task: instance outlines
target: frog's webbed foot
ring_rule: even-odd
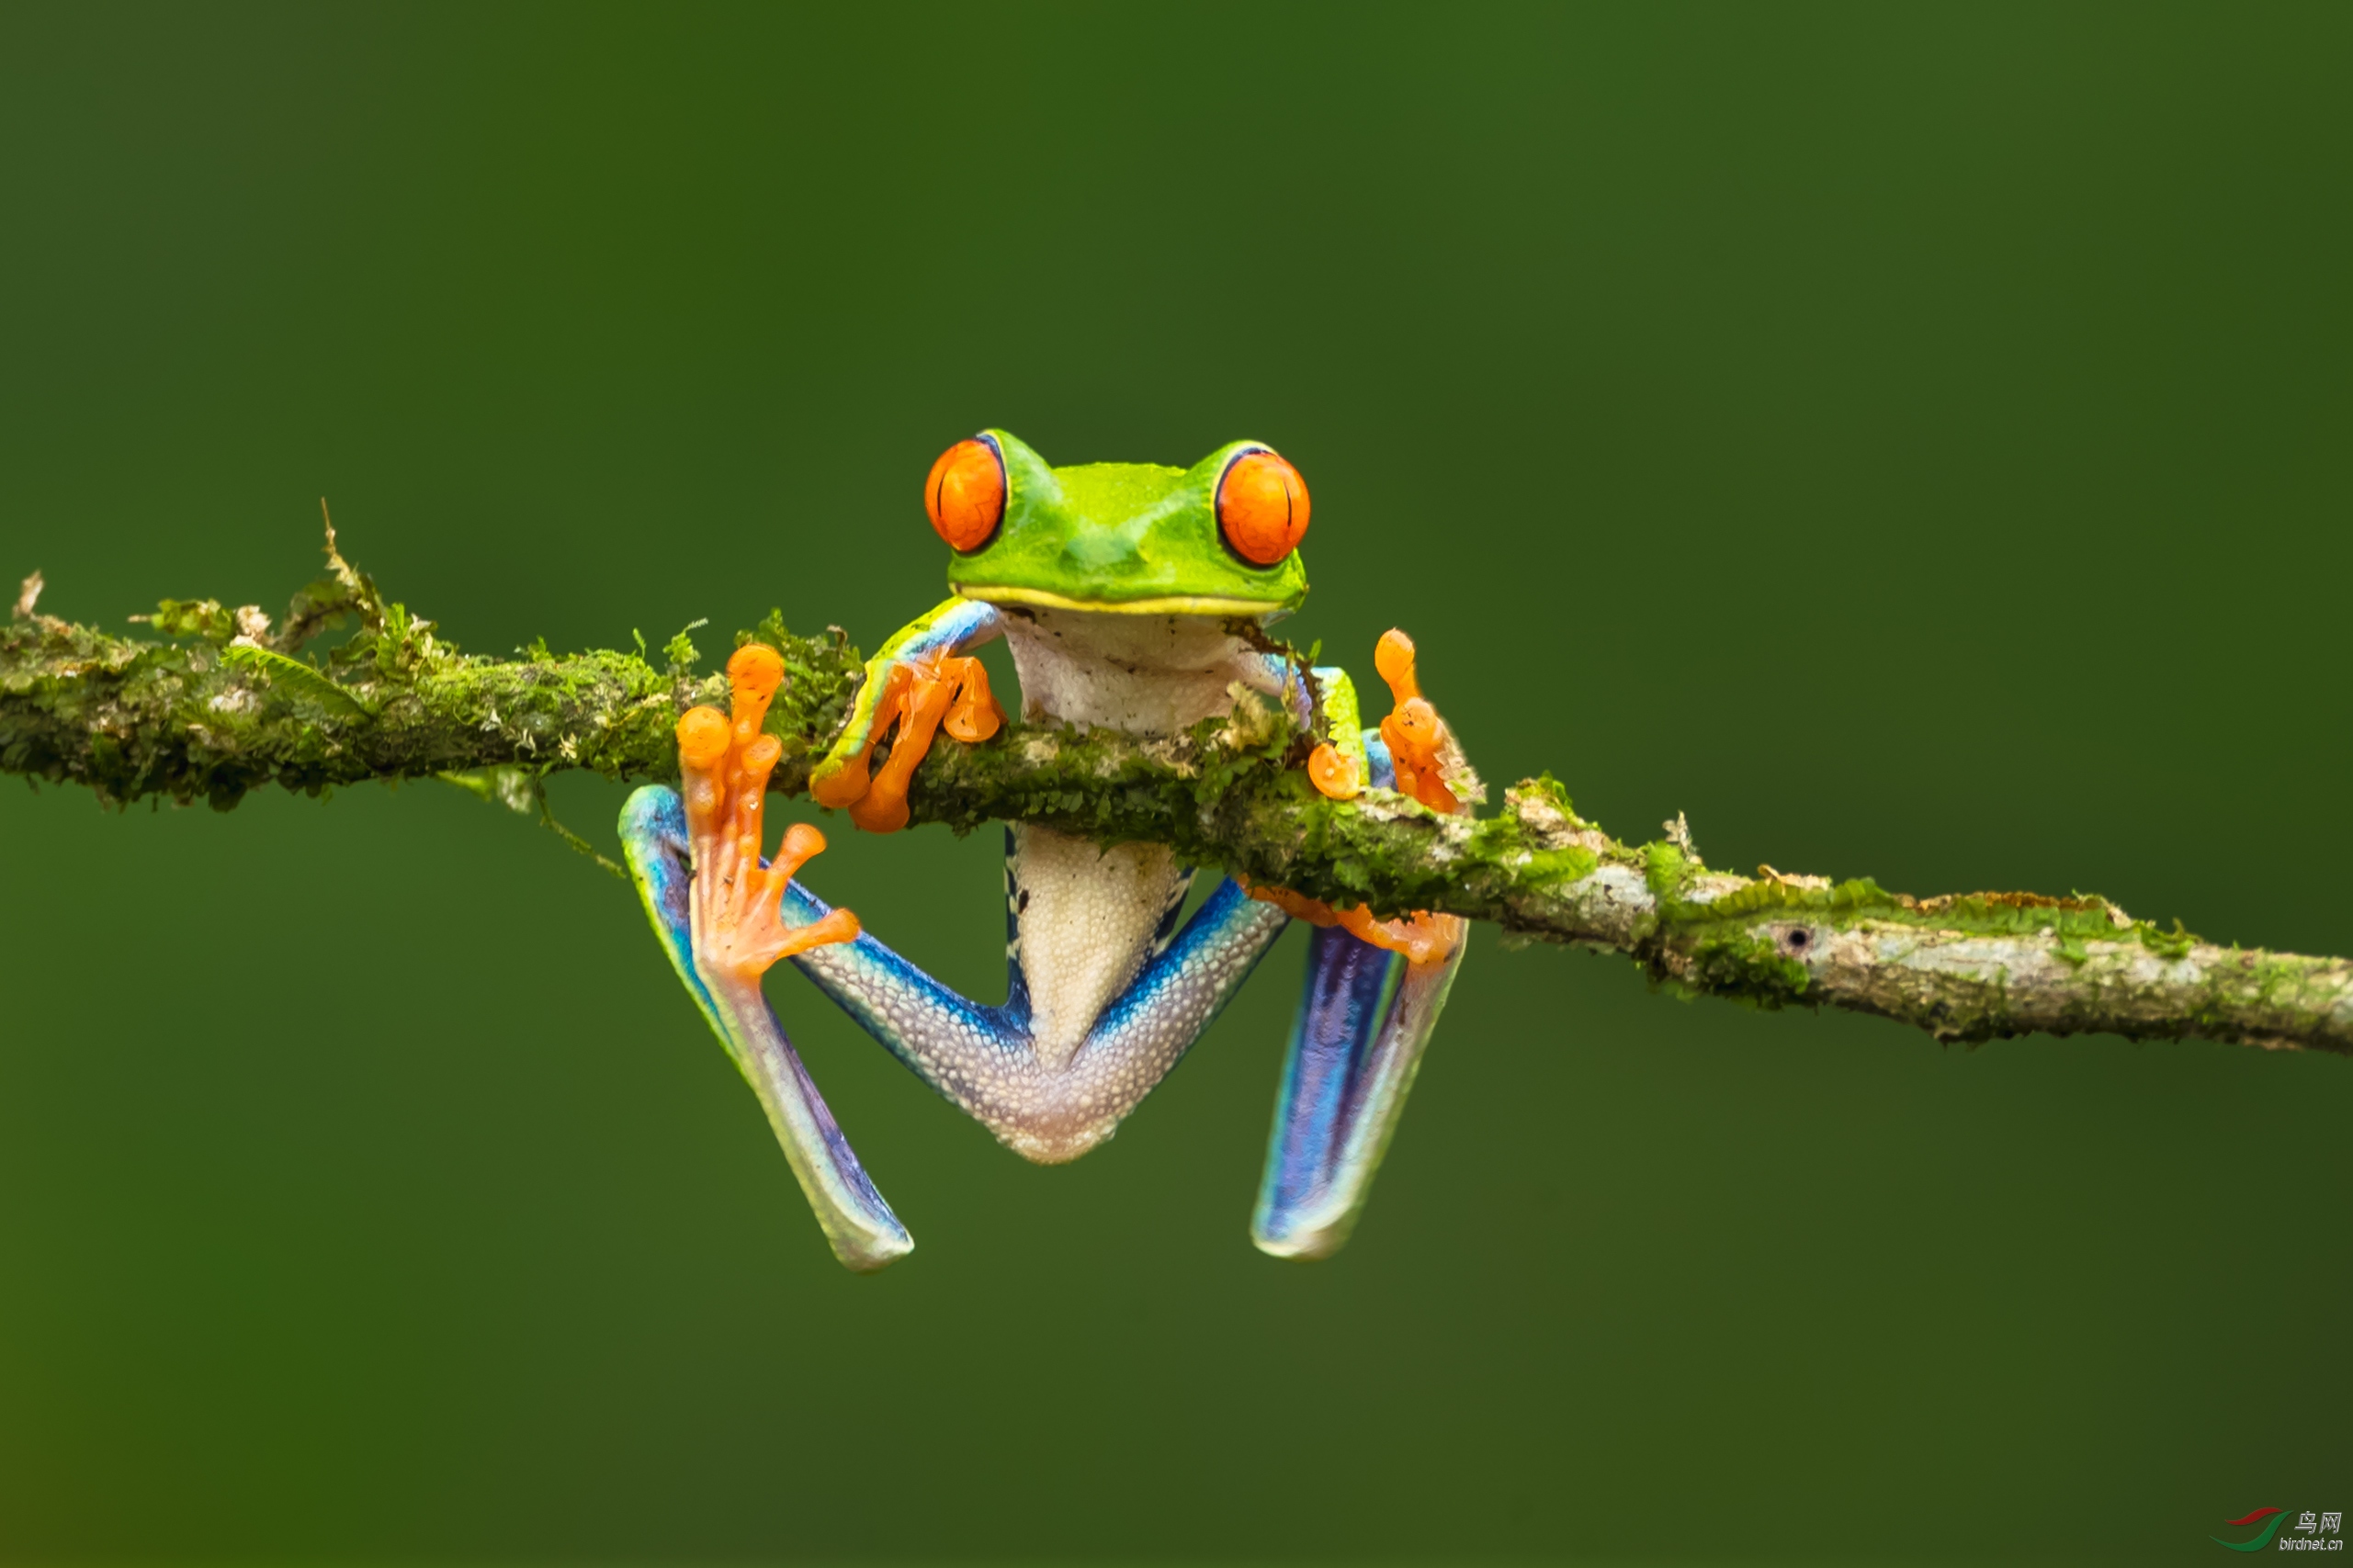
[[[684,985],[756,1094],[832,1249],[844,1264],[861,1271],[879,1269],[911,1248],[912,1242],[861,1166],[761,992],[761,976],[778,959],[858,937],[858,920],[844,909],[797,925],[786,924],[780,907],[793,871],[823,848],[823,836],[811,827],[794,826],[773,863],[760,859],[765,785],[782,748],[759,727],[783,673],[775,653],[757,645],[741,649],[730,663],[733,714],[697,707],[678,724],[684,795],[657,784],[638,790],[624,807],[621,825],[626,852],[650,917]]]
[[[895,832],[908,822],[907,792],[914,772],[940,730],[967,744],[988,739],[1002,726],[1006,716],[991,694],[984,665],[963,651],[1001,631],[993,607],[978,602],[953,601],[900,633],[871,661],[844,733],[812,775],[810,795],[820,806],[847,808],[854,824],[871,832]],[[895,724],[888,755],[877,773],[872,767],[873,752]]]
[[[773,862],[762,859],[766,784],[781,754],[781,742],[760,727],[783,676],[782,660],[771,649],[754,643],[738,650],[730,662],[732,716],[705,706],[689,710],[677,726],[685,807],[695,873],[691,899],[694,959],[707,984],[716,988],[757,989],[760,977],[778,960],[814,946],[853,941],[861,928],[850,910],[833,910],[814,924],[787,928],[781,916],[781,898],[795,872],[826,846],[821,831],[805,823],[788,828]]]

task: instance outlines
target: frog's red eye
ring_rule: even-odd
[[[1294,467],[1272,451],[1261,449],[1244,454],[1228,466],[1217,490],[1216,511],[1221,532],[1227,545],[1244,559],[1261,567],[1273,567],[1289,555],[1307,530],[1311,502],[1304,481]]]
[[[992,538],[1002,518],[1007,487],[1001,458],[993,441],[985,435],[960,441],[942,454],[932,468],[925,488],[925,506],[934,530],[954,548],[966,554],[979,549]]]

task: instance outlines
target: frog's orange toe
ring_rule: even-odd
[[[866,794],[849,805],[848,813],[853,823],[865,831],[884,834],[899,831],[907,826],[911,814],[903,791],[889,790],[878,779]]]
[[[862,928],[858,918],[847,908],[835,908],[818,920],[807,926],[787,929],[776,945],[773,958],[788,957],[819,946],[853,942],[861,934]]]
[[[771,862],[771,869],[780,872],[783,877],[789,878],[811,859],[825,851],[827,842],[822,831],[809,823],[795,823],[786,829],[776,853]]]
[[[710,706],[697,706],[690,710],[678,720],[676,730],[682,762],[685,767],[700,770],[713,769],[726,754],[732,735],[728,717]]]
[[[1363,781],[1356,761],[1327,742],[1318,744],[1309,757],[1307,770],[1310,780],[1320,793],[1329,798],[1342,800],[1354,798],[1362,792]]]
[[[781,656],[773,649],[759,643],[748,643],[735,651],[727,667],[732,690],[739,698],[752,697],[764,703],[771,699],[782,684],[785,671]]]
[[[1374,660],[1376,671],[1391,688],[1393,702],[1400,704],[1420,695],[1416,674],[1416,648],[1411,638],[1399,628],[1390,628],[1376,643]]]
[[[992,695],[985,667],[978,657],[954,657],[941,660],[943,675],[954,682],[955,695],[941,726],[954,739],[975,744],[994,737],[1006,719],[1002,709]]]
[[[813,777],[809,785],[810,797],[820,806],[838,809],[852,806],[865,794],[870,786],[870,777],[866,756],[863,753],[852,759],[836,772]]]

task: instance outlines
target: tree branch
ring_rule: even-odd
[[[1162,739],[1013,724],[982,745],[937,744],[916,775],[911,816],[964,832],[989,819],[1032,820],[1099,840],[1163,841],[1184,858],[1341,906],[1364,902],[1383,916],[1421,908],[1498,923],[1510,936],[1577,944],[1632,957],[1668,987],[1764,1005],[1836,1006],[1911,1023],[1945,1041],[2098,1032],[2353,1053],[2353,963],[2221,946],[2132,919],[2105,899],[1988,893],[1917,900],[1863,881],[1724,874],[1703,865],[1680,819],[1659,841],[1627,846],[1580,818],[1549,775],[1515,785],[1494,818],[1441,817],[1390,791],[1334,803],[1314,791],[1300,766],[1307,742],[1288,716],[1244,692],[1232,716]],[[688,705],[726,701],[724,677],[700,674],[685,633],[671,640],[659,669],[639,649],[553,656],[540,644],[512,661],[465,655],[343,561],[329,533],[330,576],[298,593],[278,632],[256,608],[167,600],[150,619],[168,640],[136,641],[39,614],[40,574],[29,579],[0,640],[0,772],[88,786],[110,803],[158,796],[226,808],[265,783],[313,794],[362,780],[447,777],[528,809],[549,773],[579,768],[617,779],[675,777],[673,722]],[[786,748],[771,787],[797,795],[841,725],[863,662],[843,635],[798,637],[775,616],[735,640],[764,640],[784,655],[788,679],[766,722]],[[305,643],[348,616],[359,629],[320,660],[302,656]]]

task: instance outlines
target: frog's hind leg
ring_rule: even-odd
[[[1037,922],[1046,910],[1025,908],[1024,895],[1040,890],[1053,902],[1055,869],[1036,860],[1042,830],[1032,828],[1028,873],[1043,888],[1023,882],[1016,835],[1008,833],[1008,1001],[998,1008],[971,1002],[870,936],[798,954],[794,964],[915,1073],[1025,1158],[1046,1164],[1073,1160],[1105,1139],[1201,1034],[1286,922],[1280,909],[1249,899],[1230,881],[1222,885],[1180,929],[1177,922],[1190,874],[1173,879],[1157,902],[1137,912],[1143,924],[1136,970],[1097,1010],[1065,951],[1022,936],[1024,919]],[[821,918],[827,906],[796,882],[786,893],[786,916],[796,923]],[[1074,1016],[1095,1014],[1080,1034],[1069,1029]],[[1031,932],[1067,941],[1068,932]]]
[[[1406,967],[1403,960],[1332,926],[1312,928],[1303,995],[1293,1024],[1252,1231],[1255,1245],[1278,1256],[1322,1256],[1338,1245],[1331,1221],[1334,1168],[1346,1138],[1351,1105],[1364,1099],[1365,1067],[1373,1042],[1397,1000],[1397,987]]]
[[[1251,898],[1232,878],[1224,878],[1181,929],[1171,930],[1175,906],[1162,918],[1148,956],[1132,980],[1104,1008],[1071,1060],[1053,1100],[1039,1104],[1019,1135],[1006,1140],[1027,1157],[1047,1163],[1072,1159],[1101,1143],[1195,1043],[1289,922],[1283,910]]]
[[[911,1249],[913,1242],[860,1163],[783,1028],[757,990],[730,998],[724,1007],[696,971],[692,944],[685,812],[676,792],[657,784],[635,791],[624,809],[622,831],[627,858],[655,930],[688,992],[758,1098],[833,1252],[845,1265],[860,1272],[878,1269]]]
[[[1359,909],[1338,918],[1316,911],[1304,991],[1292,1034],[1252,1230],[1255,1245],[1275,1257],[1326,1258],[1343,1246],[1364,1203],[1465,949],[1460,922],[1450,917],[1416,916],[1400,922],[1374,922]],[[1359,777],[1383,789],[1405,789],[1416,780],[1401,777],[1391,741],[1411,748],[1420,737],[1411,732],[1400,739],[1386,722],[1380,732],[1363,732],[1363,773],[1341,776],[1352,788]],[[1383,639],[1378,663],[1400,703],[1418,699],[1410,640],[1393,631]],[[1439,745],[1412,753],[1422,762],[1425,803],[1443,811],[1460,808],[1439,778]],[[1338,919],[1382,939],[1377,946]]]
[[[858,929],[854,916],[830,910],[815,921],[782,919],[778,901],[794,868],[822,847],[822,837],[806,827],[790,829],[773,863],[759,857],[763,795],[776,743],[759,734],[759,723],[782,667],[767,650],[746,649],[730,666],[737,682],[734,721],[709,709],[696,709],[680,723],[684,796],[662,785],[641,788],[626,804],[620,823],[625,851],[650,920],[683,982],[758,1098],[833,1252],[846,1266],[863,1272],[879,1269],[912,1249],[912,1241],[867,1176],[761,991],[761,976],[775,958],[844,941]]]
[[[1459,942],[1442,958],[1419,964],[1333,925],[1313,930],[1304,992],[1291,1039],[1252,1232],[1256,1246],[1273,1256],[1318,1259],[1340,1249],[1361,1212],[1463,955]]]
[[[797,968],[915,1074],[945,1097],[986,1121],[982,1107],[1004,1086],[1025,1077],[1030,1070],[1027,999],[1015,966],[1012,993],[1004,1006],[993,1007],[970,1001],[867,933],[853,942],[809,950],[792,958]],[[820,920],[829,913],[829,905],[796,881],[784,893],[784,913],[796,923]]]

